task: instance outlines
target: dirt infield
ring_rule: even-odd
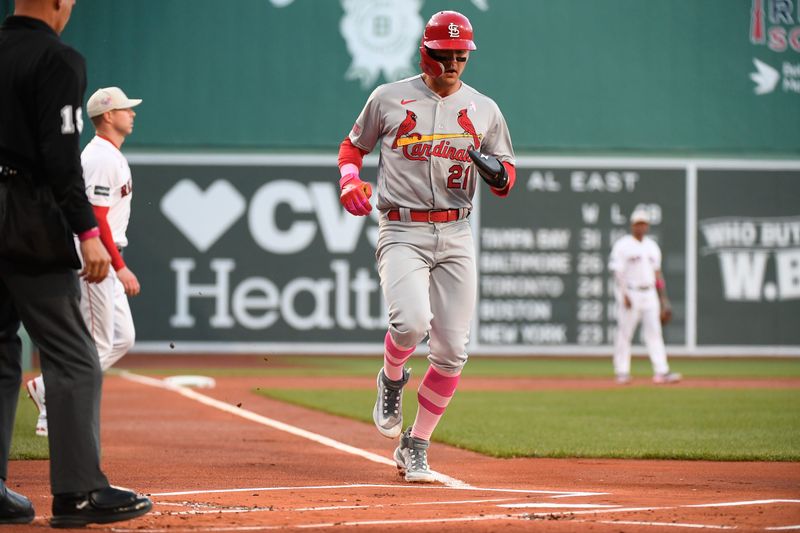
[[[156,512],[141,519],[114,525],[116,531],[246,531],[278,529],[416,531],[674,531],[682,529],[800,530],[800,463],[781,463],[539,459],[494,459],[436,443],[429,457],[444,483],[420,486],[403,483],[389,459],[395,443],[382,437],[369,425],[288,405],[250,393],[255,386],[309,386],[306,380],[251,378],[221,378],[214,389],[193,391],[164,389],[157,380],[109,375],[105,382],[102,419],[103,465],[113,483],[152,494]],[[9,485],[31,497],[39,515],[32,526],[2,531],[46,528],[50,503],[45,460],[11,463]],[[327,377],[323,386],[371,387],[371,379],[333,381]],[[557,386],[601,386],[591,380],[558,381]],[[465,381],[465,387],[491,387],[487,380]],[[776,385],[795,387],[797,382]],[[323,378],[312,379],[318,387]]]

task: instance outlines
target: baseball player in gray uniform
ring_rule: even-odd
[[[393,456],[400,472],[408,482],[433,482],[435,476],[428,466],[427,455],[431,435],[455,392],[467,356],[465,352],[476,295],[477,274],[472,233],[468,220],[479,173],[494,194],[504,198],[510,191],[515,181],[514,156],[508,127],[496,103],[460,80],[474,46],[472,25],[464,15],[449,10],[434,14],[425,28],[420,49],[422,74],[375,88],[339,150],[341,203],[352,215],[363,216],[370,214],[372,186],[358,178],[363,157],[380,142],[376,203],[380,213],[379,232],[376,255],[383,293],[388,307],[389,327],[384,339],[384,363],[377,377],[378,394],[372,417],[380,433],[389,438],[401,437]],[[429,367],[418,390],[418,409],[415,422],[402,433],[402,391],[411,373],[404,367],[417,345],[429,336]]]

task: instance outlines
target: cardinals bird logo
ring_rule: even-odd
[[[457,120],[458,124],[462,127],[465,132],[473,137],[473,148],[477,150],[480,146],[480,141],[474,126],[471,120],[468,116],[466,107],[458,112],[458,116]]]
[[[396,149],[398,144],[398,140],[402,137],[413,131],[416,126],[417,117],[416,114],[409,110],[406,110],[407,113],[405,119],[401,123],[398,128],[397,133],[392,145],[392,149]]]

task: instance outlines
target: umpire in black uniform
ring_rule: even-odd
[[[80,273],[88,282],[100,282],[108,273],[110,258],[100,241],[95,217],[84,191],[78,139],[82,128],[82,102],[86,85],[85,62],[81,55],[58,38],[68,20],[75,0],[17,0],[14,15],[7,18],[0,28],[0,226],[0,523],[29,523],[35,516],[30,500],[6,487],[9,450],[21,380],[21,345],[17,332],[21,321],[40,350],[41,364],[48,395],[50,474],[53,497],[51,527],[78,527],[90,523],[108,523],[144,515],[152,506],[150,500],[131,491],[111,487],[100,467],[99,416],[102,375],[96,349],[79,310],[80,291],[77,270],[81,268],[72,234],[78,234],[84,266]]]

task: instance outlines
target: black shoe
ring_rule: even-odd
[[[52,508],[53,516],[50,522],[51,527],[62,528],[81,527],[91,523],[108,523],[132,519],[145,514],[151,510],[153,504],[147,497],[138,495],[134,492],[124,489],[113,487],[107,487],[86,493],[54,494]]]
[[[35,513],[32,505],[29,499],[7,488],[4,481],[0,478],[0,524],[22,524],[29,523],[35,518]]]

